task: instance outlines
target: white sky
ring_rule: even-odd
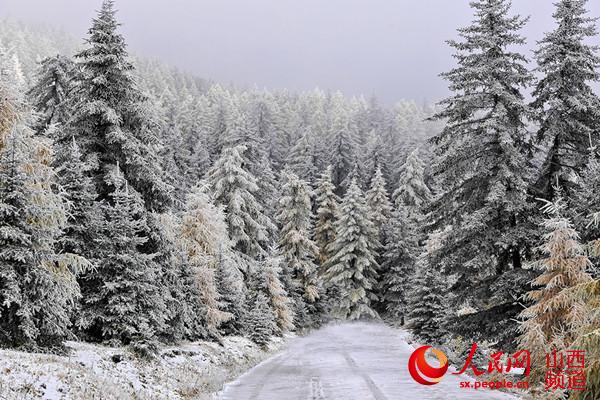
[[[203,77],[220,82],[301,90],[317,87],[333,90],[341,90],[348,95],[361,94],[368,96],[374,94],[386,103],[404,98],[436,100],[446,94],[446,83],[436,75],[452,67],[451,51],[443,41],[456,37],[456,28],[468,24],[472,17],[467,0],[116,0],[120,21],[131,51],[143,56],[156,57]],[[0,16],[61,26],[76,37],[83,38],[101,0],[0,0]],[[524,33],[530,39],[526,50],[528,55],[544,32],[552,28],[553,7],[550,0],[514,0],[515,11],[532,17]],[[600,1],[592,0],[589,6],[594,16],[600,16]]]

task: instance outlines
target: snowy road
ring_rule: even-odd
[[[507,400],[516,398],[500,392],[468,389],[459,389],[459,380],[467,380],[448,373],[440,384],[433,386],[422,386],[413,381],[407,370],[408,359],[413,350],[402,338],[403,333],[383,325],[359,322],[325,327],[305,337],[295,339],[282,353],[262,363],[226,387],[221,394],[220,400],[429,400],[469,399],[488,400]]]

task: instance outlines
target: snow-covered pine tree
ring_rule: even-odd
[[[377,168],[380,168],[383,176],[386,181],[387,185],[386,189],[391,193],[390,170],[391,161],[397,157],[396,154],[392,156],[392,150],[390,149],[390,145],[377,131],[371,131],[368,135],[368,140],[366,146],[365,153],[363,157],[364,163],[364,168],[365,176],[371,179],[375,176]]]
[[[64,134],[58,140],[59,144],[66,146],[74,137],[81,149],[84,162],[90,166],[100,199],[107,199],[112,189],[106,185],[106,175],[112,171],[114,164],[119,164],[128,183],[143,196],[147,209],[162,211],[171,204],[171,187],[165,181],[156,149],[161,145],[156,133],[159,127],[149,103],[138,87],[133,74],[133,66],[128,59],[124,38],[117,31],[119,24],[115,19],[114,0],[104,0],[101,8],[90,29],[86,48],[74,56],[81,71],[75,83],[76,90],[71,91],[69,108],[75,110]]]
[[[340,185],[343,190],[343,193],[345,193],[349,187],[353,180],[355,180],[360,189],[364,191],[367,186],[365,184],[369,179],[366,178],[363,170],[361,162],[359,159],[354,159],[353,166]]]
[[[407,327],[420,339],[429,344],[441,344],[445,333],[443,329],[443,318],[447,312],[447,306],[445,299],[447,288],[440,273],[431,262],[431,254],[439,249],[442,244],[440,240],[445,235],[440,232],[433,232],[428,239],[424,251],[417,257],[414,274],[409,283],[410,289],[406,295],[407,321]],[[401,305],[401,302],[395,304]]]
[[[244,145],[231,148],[224,148],[220,158],[215,163],[207,173],[207,177],[212,190],[215,203],[225,207],[226,219],[229,234],[234,248],[249,257],[259,259],[266,256],[270,241],[269,230],[275,229],[269,218],[265,215],[261,206],[256,199],[258,192],[257,178],[250,174],[244,167],[242,155],[246,149]]]
[[[366,194],[367,204],[369,207],[369,216],[379,233],[379,241],[382,245],[386,245],[385,228],[391,216],[392,210],[386,186],[387,185],[382,173],[381,169],[378,165],[375,172],[375,175],[372,180],[370,189]]]
[[[277,174],[273,171],[271,162],[267,156],[263,154],[262,158],[254,176],[259,177],[257,184],[259,189],[260,196],[256,196],[264,210],[264,213],[272,223],[267,224],[266,228],[269,235],[270,241],[274,241],[277,235],[277,225],[271,221],[275,221],[278,208],[278,202],[279,198]]]
[[[28,92],[27,95],[32,106],[38,114],[36,119],[35,130],[38,134],[44,133],[48,126],[55,124],[66,125],[70,117],[69,103],[68,101],[74,82],[76,72],[76,68],[73,60],[65,56],[58,55],[53,57],[49,57],[42,60],[36,75],[35,82]]]
[[[527,299],[534,303],[521,312],[520,316],[524,320],[519,329],[522,333],[519,339],[520,345],[531,352],[532,373],[530,377],[532,383],[542,383],[546,372],[545,356],[549,349],[567,350],[576,337],[572,327],[578,323],[585,304],[571,288],[591,282],[592,278],[586,271],[591,263],[579,241],[579,237],[568,218],[564,217],[565,205],[560,188],[553,188],[554,198],[553,202],[546,202],[542,209],[548,216],[543,223],[545,231],[544,242],[538,250],[545,256],[533,264],[543,271],[532,283],[535,288],[527,294]]]
[[[318,259],[320,267],[320,275],[324,274],[323,266],[331,256],[330,247],[335,239],[335,229],[334,224],[337,218],[338,207],[340,200],[335,193],[335,187],[332,181],[332,170],[330,166],[326,169],[317,181],[317,186],[315,190],[316,218],[314,233],[314,240],[318,248]]]
[[[530,169],[526,156],[528,149],[526,145],[527,134],[524,121],[527,110],[521,91],[530,83],[531,77],[525,66],[526,58],[515,50],[525,42],[518,32],[526,22],[518,16],[510,16],[510,0],[477,0],[472,2],[476,17],[472,25],[458,30],[462,41],[449,41],[450,45],[456,49],[457,67],[442,76],[449,81],[453,95],[440,103],[444,108],[435,118],[447,120],[444,130],[433,139],[438,157],[433,166],[433,173],[440,193],[432,205],[433,229],[452,225],[452,234],[447,236],[434,256],[433,265],[444,264],[448,274],[457,274],[460,284],[455,289],[457,302],[473,301],[478,304],[476,312],[490,327],[478,330],[498,340],[498,326],[514,326],[511,319],[518,313],[520,305],[511,295],[499,296],[480,292],[507,276],[502,288],[511,287],[528,273],[522,266],[524,257],[532,246],[536,228],[528,217],[534,212],[532,203],[528,201],[527,192]],[[518,287],[514,294],[517,299],[521,294]],[[502,292],[497,284],[493,292]]]
[[[259,130],[260,126],[248,110],[250,106],[244,93],[241,99],[236,97],[229,107],[229,112],[226,129],[223,135],[223,146],[226,148],[240,146],[245,146],[246,150],[240,153],[243,159],[243,167],[253,176],[257,178],[256,183],[260,194],[256,199],[269,219],[273,218],[277,207],[277,178],[272,169],[270,161],[266,153],[264,139]],[[276,228],[274,224],[267,224],[266,227],[270,241],[274,240],[276,233]]]
[[[161,295],[165,303],[166,312],[164,330],[158,333],[159,339],[165,342],[177,342],[183,340],[192,340],[200,337],[205,338],[209,336],[203,323],[203,319],[197,317],[202,313],[197,313],[193,306],[199,303],[191,301],[197,297],[190,293],[194,282],[186,262],[185,253],[179,244],[179,237],[181,226],[180,216],[173,213],[163,213],[158,215],[149,214],[152,218],[156,218],[158,222],[155,226],[155,235],[165,242],[160,245],[163,251],[154,259],[161,267],[159,279],[163,287]]]
[[[586,9],[587,0],[561,0],[556,3],[554,17],[557,26],[554,30],[546,34],[535,53],[541,78],[537,81],[533,95],[534,99],[532,106],[537,112],[537,119],[540,125],[537,135],[538,142],[543,143],[548,149],[536,187],[539,195],[551,199],[553,194],[552,189],[557,179],[567,196],[571,195],[572,186],[577,180],[576,175],[584,168],[589,150],[591,140],[598,140],[596,136],[600,128],[600,100],[590,84],[599,80],[600,59],[597,53],[599,48],[585,41],[597,35],[596,18],[590,18]]]
[[[377,238],[378,232],[369,218],[369,211],[362,191],[354,180],[345,196],[340,207],[339,218],[335,223],[336,237],[330,248],[332,256],[324,265],[325,273],[324,278],[329,285],[337,287],[340,293],[340,297],[336,306],[334,312],[344,318],[351,319],[356,319],[366,316],[376,317],[377,313],[372,308],[372,303],[378,300],[374,292],[376,288],[378,266],[376,261],[377,251],[380,245]]]
[[[262,275],[260,282],[262,289],[267,297],[268,302],[275,314],[275,321],[277,329],[274,333],[281,335],[294,329],[294,314],[292,301],[285,289],[281,280],[281,267],[282,261],[281,257],[275,256],[269,256],[263,261],[259,267]]]
[[[381,258],[380,281],[379,285],[380,301],[382,308],[382,313],[403,325],[404,325],[407,307],[407,295],[410,289],[410,282],[414,274],[415,262],[418,250],[417,242],[409,215],[405,207],[401,206],[393,211],[390,221],[386,226],[386,232],[387,242],[383,250]]]
[[[55,173],[52,167],[52,149],[47,139],[33,138],[33,132],[22,123],[30,119],[19,102],[20,96],[11,91],[18,86],[8,84],[12,77],[2,72],[5,59],[0,58],[0,258],[1,279],[0,302],[0,341],[5,346],[47,347],[60,345],[62,340],[70,336],[69,328],[71,324],[70,317],[80,293],[75,276],[90,265],[85,259],[71,253],[59,253],[57,241],[66,219],[64,199],[57,190]]]
[[[33,143],[21,134],[23,127],[15,129],[7,139],[6,145],[0,152],[0,264],[1,274],[0,341],[3,345],[12,347],[59,346],[64,339],[70,336],[70,315],[80,294],[78,285],[65,257],[59,258],[55,248],[56,240],[65,217],[62,200],[53,193],[51,187],[43,186],[31,174],[35,162],[31,157]]]
[[[92,180],[87,174],[88,168],[82,161],[81,151],[74,139],[71,144],[62,150],[63,163],[57,170],[58,179],[64,191],[64,196],[69,208],[68,217],[59,241],[61,250],[67,252],[78,254],[87,258],[90,262],[95,263],[96,256],[95,251],[99,233],[98,228],[102,221],[100,207],[96,201],[97,195]]]
[[[432,198],[431,192],[424,179],[424,168],[423,163],[419,157],[419,150],[415,149],[409,155],[406,161],[400,169],[399,178],[399,186],[392,196],[394,202],[397,207],[404,206],[407,210],[412,218],[418,217],[422,212],[425,206],[428,205]]]
[[[572,197],[571,206],[567,213],[572,216],[576,228],[584,242],[590,242],[600,237],[600,225],[593,223],[589,224],[590,214],[596,210],[600,210],[600,198],[597,193],[600,193],[600,162],[595,154],[591,154],[587,164],[580,174],[580,179],[572,193]]]
[[[106,341],[115,341],[127,344],[135,340],[151,340],[158,333],[163,331],[167,313],[159,284],[160,269],[153,259],[153,255],[142,253],[140,249],[148,239],[142,234],[148,231],[143,200],[135,190],[127,185],[127,181],[117,165],[107,175],[106,185],[114,189],[102,204],[103,218],[101,223],[98,244],[96,268],[85,274],[80,281],[82,292],[82,308],[77,325],[92,339]]]
[[[71,335],[69,331],[71,313],[80,294],[75,276],[90,265],[86,260],[71,253],[60,253],[56,242],[67,218],[64,200],[57,187],[55,171],[51,166],[53,159],[51,142],[44,138],[33,138],[33,132],[26,126],[32,118],[25,106],[23,93],[17,91],[22,85],[17,74],[14,57],[9,60],[0,48],[0,262],[1,274],[0,309],[1,341],[8,346],[57,346],[64,339]]]
[[[168,90],[161,96],[159,101],[160,105],[156,109],[159,116],[160,124],[161,138],[164,144],[160,150],[161,165],[166,177],[167,177],[174,188],[174,206],[178,208],[182,207],[185,202],[185,195],[189,189],[198,181],[200,172],[204,173],[206,165],[199,158],[193,161],[188,147],[184,142],[184,132],[178,120],[180,109],[176,97]]]
[[[232,315],[223,311],[215,277],[217,267],[224,261],[220,259],[223,251],[230,251],[231,246],[222,209],[213,205],[204,188],[196,186],[188,196],[184,213],[183,213],[179,237],[185,256],[185,266],[188,270],[187,275],[191,278],[189,292],[193,292],[192,297],[188,299],[193,305],[193,309],[201,311],[194,316],[211,336],[217,336],[220,325],[233,317]],[[230,263],[226,266],[233,267]]]
[[[342,185],[348,174],[352,172],[356,158],[356,145],[353,134],[350,130],[350,118],[347,111],[341,105],[337,105],[333,111],[332,122],[329,134],[330,146],[329,158],[332,171],[332,181],[337,191],[336,194],[341,195],[343,190]]]
[[[220,299],[220,309],[232,317],[220,324],[220,332],[225,335],[235,335],[241,333],[241,323],[244,317],[247,289],[240,270],[245,269],[238,266],[245,261],[234,253],[230,252],[226,253],[223,251],[219,254],[217,268],[215,272],[215,278]]]
[[[289,160],[288,164],[292,171],[301,179],[309,183],[314,182],[316,175],[314,147],[311,142],[311,131],[305,131],[303,135],[291,149],[288,159]]]
[[[281,190],[282,194],[279,204],[278,220],[281,226],[280,235],[276,251],[281,255],[283,271],[283,281],[290,296],[299,308],[304,307],[301,303],[306,302],[309,309],[318,300],[320,288],[315,260],[319,249],[311,239],[312,223],[311,198],[311,190],[308,184],[300,179],[294,174],[290,172],[284,172],[284,182]],[[305,327],[309,322],[306,321],[296,321],[297,326]],[[301,314],[296,312],[297,317]]]
[[[284,172],[284,182],[281,189],[282,196],[279,202],[279,209],[278,220],[281,226],[280,235],[277,248],[282,257],[284,274],[289,274],[294,283],[293,288],[300,290],[300,295],[310,302],[314,302],[318,297],[318,292],[316,282],[316,266],[314,260],[317,253],[316,246],[310,237],[312,225],[311,196],[312,192],[307,182],[303,181],[291,172]]]
[[[266,346],[270,341],[272,336],[276,333],[277,327],[275,320],[274,311],[269,304],[267,296],[262,291],[258,291],[248,304],[248,311],[245,317],[244,325],[246,328],[246,333],[252,341],[262,346]]]

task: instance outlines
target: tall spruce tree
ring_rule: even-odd
[[[216,279],[216,271],[222,261],[221,257],[224,250],[229,252],[231,244],[227,234],[227,227],[222,209],[213,205],[208,196],[201,187],[195,187],[188,196],[185,209],[183,214],[179,236],[185,259],[186,274],[190,278],[188,290],[194,294],[189,300],[197,311],[194,320],[198,323],[212,336],[217,336],[220,325],[234,317],[223,309]],[[226,265],[232,267],[231,263]]]
[[[386,244],[385,232],[385,228],[389,221],[392,211],[392,209],[386,187],[386,183],[379,165],[376,169],[375,174],[371,183],[371,187],[366,194],[367,201],[370,211],[370,218],[379,232],[379,240],[382,245]]]
[[[140,249],[148,239],[143,233],[149,231],[146,222],[144,204],[140,194],[130,187],[118,166],[114,167],[107,176],[106,186],[114,188],[108,199],[103,202],[102,207],[103,214],[100,229],[96,268],[85,274],[80,281],[82,288],[82,308],[78,322],[79,327],[92,339],[106,341],[115,341],[127,344],[133,341],[154,339],[156,334],[163,331],[167,313],[159,284],[160,268],[153,259],[154,255],[142,253]]]
[[[65,199],[69,207],[68,217],[60,239],[60,246],[62,251],[79,254],[87,258],[90,262],[95,263],[98,237],[99,233],[98,228],[102,220],[100,206],[96,201],[97,195],[92,179],[88,175],[88,168],[82,161],[82,156],[78,144],[73,140],[62,152],[63,163],[57,170],[58,179],[65,192]]]
[[[441,232],[435,232],[430,235],[423,251],[417,259],[414,272],[409,283],[411,289],[405,294],[405,299],[394,304],[401,307],[403,302],[406,302],[406,311],[407,327],[419,338],[429,344],[442,344],[443,338],[446,333],[443,329],[444,316],[447,312],[447,307],[445,296],[447,288],[440,273],[431,260],[431,254],[441,246],[440,239],[446,236]],[[400,308],[395,311],[404,311]]]
[[[289,157],[289,166],[299,178],[304,180],[310,183],[314,181],[316,175],[315,158],[314,146],[311,142],[311,132],[307,130],[291,149]]]
[[[289,293],[295,303],[302,307],[305,302],[309,308],[318,300],[320,291],[315,260],[318,250],[311,238],[312,225],[311,196],[312,192],[308,184],[300,179],[294,174],[287,171],[284,175],[285,181],[282,188],[282,197],[279,202],[280,208],[278,219],[281,226],[277,249],[282,259],[284,282]],[[297,326],[306,326],[308,321],[298,321]]]
[[[33,157],[40,149],[24,133],[25,127],[15,127],[5,146],[0,151],[0,302],[0,341],[2,345],[14,347],[22,346],[32,348],[39,346],[48,347],[60,346],[63,339],[73,336],[69,331],[71,314],[80,293],[74,274],[81,267],[87,266],[84,260],[69,254],[58,254],[57,240],[66,216],[63,200],[55,191],[52,182],[52,171],[45,160],[42,164]]]
[[[352,172],[354,165],[356,154],[356,145],[353,134],[351,131],[350,120],[348,113],[341,104],[337,104],[333,111],[332,121],[329,134],[330,146],[330,163],[332,170],[332,181],[337,190],[336,194],[341,195],[343,191],[343,183],[346,179],[349,184],[351,180],[347,180],[347,176]]]
[[[238,254],[223,248],[221,248],[218,255],[215,276],[218,292],[220,296],[220,309],[231,316],[231,318],[221,323],[220,330],[224,335],[241,334],[241,324],[244,316],[247,290],[241,271],[245,269],[239,266],[245,262]]]
[[[114,1],[104,0],[101,8],[90,29],[86,48],[75,56],[81,72],[76,81],[76,88],[69,97],[72,103],[69,107],[75,111],[63,136],[58,139],[59,143],[66,146],[74,137],[81,149],[83,161],[92,168],[90,172],[94,179],[100,199],[107,199],[112,190],[106,184],[106,178],[115,164],[119,164],[128,183],[142,195],[148,209],[162,211],[171,204],[171,187],[165,181],[157,153],[160,142],[157,136],[158,127],[149,102],[138,87],[133,74],[134,67],[129,60],[124,39],[117,31],[119,24],[115,17]]]
[[[523,260],[530,248],[535,228],[528,217],[533,211],[527,193],[530,170],[526,157],[528,149],[526,145],[527,134],[524,121],[527,111],[521,91],[530,83],[532,77],[525,67],[526,58],[515,50],[526,41],[518,32],[526,23],[521,17],[510,15],[510,0],[479,0],[471,2],[476,18],[471,25],[458,31],[462,41],[448,41],[456,51],[457,67],[442,75],[448,82],[453,95],[441,102],[443,109],[435,118],[448,120],[444,130],[433,139],[438,156],[433,169],[439,195],[432,205],[433,227],[452,226],[452,234],[447,236],[433,258],[443,260],[447,273],[456,273],[460,279],[455,291],[460,293],[456,298],[457,302],[473,301],[479,314],[491,325],[483,329],[488,335],[497,337],[498,326],[511,320],[516,314],[520,306],[516,300],[520,295],[520,288],[516,289],[515,297],[507,295],[503,297],[483,292],[508,272],[512,277],[504,282],[510,285],[520,277],[527,274],[522,268]]]
[[[71,253],[61,253],[58,244],[58,239],[65,222],[67,213],[63,196],[57,189],[56,175],[52,166],[52,147],[47,139],[33,137],[33,132],[25,125],[31,118],[24,106],[22,93],[14,91],[21,85],[14,82],[15,76],[8,73],[7,60],[0,55],[0,266],[2,270],[0,274],[0,340],[3,345],[32,347],[43,346],[59,346],[63,340],[71,335],[69,331],[71,314],[80,292],[74,276],[89,265],[85,259]]]
[[[535,54],[541,76],[535,85],[533,107],[540,125],[537,135],[538,142],[542,143],[548,147],[536,187],[539,194],[551,200],[556,179],[569,197],[580,172],[584,168],[591,141],[597,141],[600,128],[600,100],[590,85],[600,79],[599,69],[600,59],[597,54],[598,46],[591,45],[585,40],[597,36],[596,19],[588,17],[586,8],[587,0],[561,0],[556,3],[554,16],[557,26],[553,31],[546,34]]]
[[[413,227],[406,208],[402,206],[394,210],[389,223],[386,227],[387,242],[382,251],[379,290],[382,313],[404,326],[407,309],[407,295],[410,289],[411,280],[414,274],[415,262],[418,250]]]
[[[397,207],[404,206],[412,217],[416,217],[421,214],[432,199],[432,194],[424,179],[424,168],[423,163],[419,157],[419,150],[415,149],[409,155],[400,170],[399,175],[399,185],[392,195],[392,199]]]
[[[257,178],[250,174],[245,168],[242,155],[246,149],[244,145],[230,148],[224,148],[220,158],[215,163],[207,173],[207,177],[213,192],[215,203],[225,207],[226,219],[229,235],[233,243],[234,248],[249,257],[257,259],[266,257],[270,242],[269,229],[274,230],[272,222],[264,213],[263,209],[256,199],[258,190]]]
[[[377,313],[373,310],[372,303],[378,300],[375,292],[377,281],[377,271],[378,267],[376,257],[379,246],[377,230],[369,218],[369,210],[364,198],[364,194],[353,180],[341,205],[339,218],[335,224],[336,237],[331,246],[331,258],[326,262],[324,279],[331,285],[339,288],[340,296],[336,305],[334,312],[344,318],[351,319],[357,319],[366,316],[376,317]]]
[[[329,166],[317,181],[317,186],[315,190],[316,216],[314,239],[319,251],[318,258],[321,268],[331,256],[330,247],[335,238],[335,229],[334,224],[337,218],[337,212],[340,200],[335,193],[335,187],[332,181],[332,170]],[[323,273],[322,267],[320,273]]]
[[[281,268],[282,261],[281,257],[275,256],[268,256],[259,266],[260,270],[259,285],[267,297],[268,302],[274,312],[276,327],[275,333],[281,335],[294,329],[294,316],[292,300],[287,293],[281,280],[282,269]]]
[[[28,92],[28,97],[33,108],[38,114],[37,120],[35,124],[35,129],[37,133],[43,133],[50,125],[55,124],[66,125],[70,117],[69,102],[69,98],[74,85],[75,77],[77,72],[73,60],[67,57],[60,55],[49,57],[42,60],[36,75],[35,83]]]

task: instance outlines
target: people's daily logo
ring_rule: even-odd
[[[448,369],[448,360],[445,354],[441,351],[430,346],[422,346],[413,352],[409,359],[408,366],[409,371],[413,379],[417,382],[423,385],[434,385],[440,382]],[[437,357],[439,365],[438,367],[433,366],[428,363],[426,356],[429,351]]]

